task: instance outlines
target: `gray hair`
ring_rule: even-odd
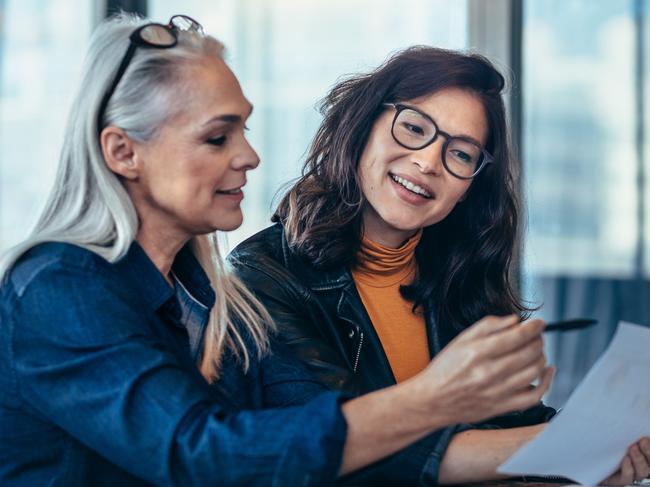
[[[115,262],[124,256],[135,239],[138,227],[138,219],[134,205],[120,180],[107,166],[103,157],[98,134],[104,126],[111,125],[122,128],[130,138],[142,142],[152,139],[160,127],[183,108],[179,103],[178,88],[183,89],[183,74],[186,68],[210,56],[223,57],[223,45],[212,37],[194,32],[178,31],[178,45],[168,49],[137,49],[107,107],[101,127],[97,126],[97,114],[102,98],[112,82],[121,60],[129,45],[129,36],[136,28],[150,21],[130,14],[121,14],[103,22],[93,34],[85,62],[84,75],[73,102],[68,121],[55,182],[38,221],[26,240],[9,250],[0,261],[0,280],[4,279],[15,262],[29,249],[44,242],[64,242],[80,246],[94,252],[110,262]],[[201,371],[211,381],[218,376],[220,360],[226,348],[242,359],[245,369],[249,366],[250,353],[242,336],[249,335],[259,357],[268,350],[267,326],[272,326],[272,320],[261,304],[236,277],[226,270],[214,234],[194,237],[190,245],[217,292],[217,301],[213,309],[207,329]]]

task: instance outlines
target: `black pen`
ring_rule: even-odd
[[[544,332],[564,331],[568,330],[572,330],[584,328],[591,326],[597,323],[597,320],[593,319],[585,318],[578,318],[580,319],[575,319],[546,323],[544,330]]]

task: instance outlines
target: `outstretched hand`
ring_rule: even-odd
[[[415,379],[422,381],[423,387],[430,389],[437,411],[448,415],[449,423],[476,422],[511,411],[525,409],[538,403],[550,384],[554,371],[552,367],[547,366],[541,335],[544,327],[543,320],[533,320],[523,323],[515,315],[505,317],[487,316],[460,334],[434,358],[430,365]],[[530,386],[537,378],[540,384],[535,387]]]

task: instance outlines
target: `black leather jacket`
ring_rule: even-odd
[[[324,271],[315,267],[292,252],[287,245],[282,225],[276,224],[253,236],[236,247],[228,258],[236,273],[267,308],[277,325],[280,339],[287,344],[293,354],[306,363],[319,380],[330,387],[355,395],[363,394],[395,384],[395,379],[379,339],[359,296],[349,270],[343,267]],[[437,481],[437,470],[451,435],[459,430],[454,428],[435,433],[384,462],[399,470],[394,473],[394,483],[432,485]],[[541,404],[528,410],[495,418],[478,427],[512,427],[536,424],[549,420],[556,411]],[[453,337],[443,334],[436,325],[433,307],[429,304],[424,310],[430,354],[433,358]],[[403,477],[410,468],[409,478]]]

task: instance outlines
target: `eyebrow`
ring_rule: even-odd
[[[206,121],[206,122],[201,125],[205,127],[215,122],[237,123],[242,121],[242,119],[247,119],[252,114],[253,110],[253,106],[251,106],[245,118],[237,114],[223,114],[215,116]]]
[[[475,144],[480,148],[485,148],[485,146],[479,141],[473,137],[466,134],[449,134],[453,137],[458,138],[465,139]]]
[[[425,118],[429,119],[435,123],[436,127],[438,127],[438,131],[456,138],[460,138],[465,139],[474,143],[478,146],[482,148],[485,146],[473,137],[467,134],[451,134],[443,130],[441,130],[437,123],[430,115],[418,108],[410,105],[404,104],[396,104],[401,105],[409,109],[414,111]]]

